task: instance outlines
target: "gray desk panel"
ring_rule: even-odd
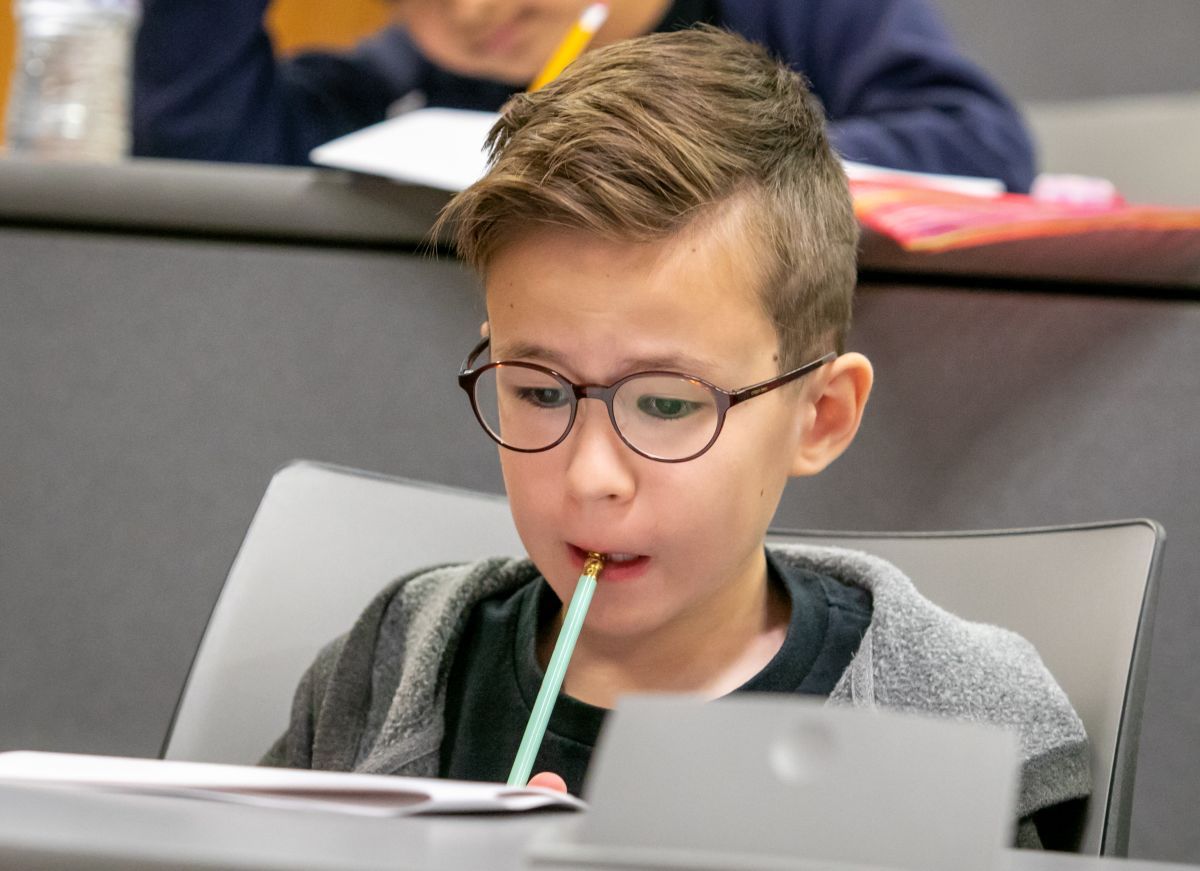
[[[522,857],[533,837],[548,837],[578,818],[575,814],[552,813],[507,817],[378,818],[244,806],[205,801],[0,785],[0,868],[27,871],[232,871],[486,871],[517,871],[527,866]]]
[[[566,837],[581,817],[571,814],[479,817],[369,818],[240,806],[195,800],[63,791],[44,788],[0,786],[0,868],[19,868],[23,871],[211,871],[265,871],[383,871],[516,871],[530,867],[524,853],[536,839]],[[1185,866],[1006,850],[996,863],[995,871],[1186,871]]]
[[[449,198],[446,193],[349,173],[296,168],[141,159],[114,165],[58,163],[10,157],[0,160],[0,223],[134,229],[155,233],[224,235],[364,245],[414,245],[424,242],[434,215]]]
[[[9,158],[0,161],[0,225],[139,231],[162,235],[203,235],[411,249],[426,242],[432,220],[449,194],[349,173],[309,169],[138,159],[115,165],[51,163]],[[1029,240],[934,254],[911,254],[873,232],[865,232],[860,260],[865,270],[944,279],[952,276],[1017,281],[1033,276],[1075,287],[1088,283],[1115,291],[1197,298],[1200,293],[1200,251],[1194,231],[1146,233],[1112,232],[1095,241]]]
[[[0,512],[0,745],[154,755],[163,739],[174,699],[237,545],[273,470],[294,457],[313,457],[425,479],[500,490],[493,448],[480,432],[454,379],[461,357],[477,338],[483,304],[458,266],[362,252],[0,230],[0,258],[6,273],[0,309]]]

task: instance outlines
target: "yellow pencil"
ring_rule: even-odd
[[[535,91],[552,81],[572,62],[578,58],[607,19],[609,11],[607,2],[598,2],[590,5],[586,8],[529,87],[530,92]]]

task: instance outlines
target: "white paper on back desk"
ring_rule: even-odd
[[[487,167],[487,157],[484,147],[488,133],[500,116],[495,113],[452,109],[432,108],[408,112],[339,138],[313,149],[309,157],[317,164],[385,177],[393,180],[451,191],[463,190],[483,175]]]
[[[405,113],[343,136],[312,150],[309,157],[315,164],[389,178],[395,181],[457,192],[463,190],[484,175],[488,163],[485,144],[488,133],[500,117],[499,113],[441,108],[426,108]],[[914,172],[875,167],[849,161],[842,161],[847,174],[852,180],[899,181],[984,197],[994,197],[1004,192],[1004,185],[999,180]]]
[[[27,751],[0,752],[0,784],[22,784],[203,799],[254,805],[329,811],[370,816],[394,816],[446,813],[506,813],[548,809],[582,810],[587,806],[574,796],[540,788],[513,788],[500,784],[359,774]]]

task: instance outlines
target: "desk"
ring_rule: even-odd
[[[236,548],[273,470],[300,456],[449,484],[501,491],[494,446],[483,437],[453,379],[483,315],[474,280],[455,263],[421,254],[419,245],[444,194],[316,171],[146,161],[113,168],[0,164],[0,568],[0,747],[156,756],[193,653]],[[857,443],[826,474],[788,487],[777,520],[789,527],[874,530],[1025,526],[1145,515],[1163,522],[1168,534],[1135,797],[1131,846],[1135,855],[1200,861],[1200,748],[1200,536],[1200,288],[1188,278],[1138,285],[1136,257],[1074,277],[1012,260],[990,266],[962,258],[938,263],[867,249],[851,344],[875,362],[879,379]]]
[[[37,871],[107,871],[173,871],[179,869],[270,869],[298,871],[513,871],[530,867],[522,855],[533,839],[567,835],[580,818],[574,814],[553,813],[506,817],[440,817],[381,819],[238,806],[195,800],[63,791],[44,788],[0,786],[0,867]],[[1182,871],[1188,866],[1089,858],[1008,850],[995,871]]]
[[[0,785],[0,868],[43,869],[211,869],[294,869],[298,871],[392,871],[456,869],[514,871],[523,867],[522,850],[533,837],[571,824],[574,814],[544,814],[510,818],[466,817],[382,819],[240,806],[211,802],[129,795],[108,795]]]

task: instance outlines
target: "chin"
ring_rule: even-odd
[[[652,634],[661,626],[661,621],[653,618],[640,609],[631,611],[628,607],[612,608],[604,608],[602,604],[594,602],[584,622],[583,632],[590,633],[593,639],[599,640],[616,641],[641,638]]]
[[[476,77],[493,80],[517,88],[523,88],[529,84],[537,74],[539,70],[527,71],[523,70],[518,72],[508,68],[500,68],[481,73]]]
[[[517,59],[481,56],[467,52],[458,54],[452,58],[443,57],[435,63],[460,75],[467,77],[495,81],[515,87],[525,87],[536,75],[541,68],[527,69],[528,65]]]

